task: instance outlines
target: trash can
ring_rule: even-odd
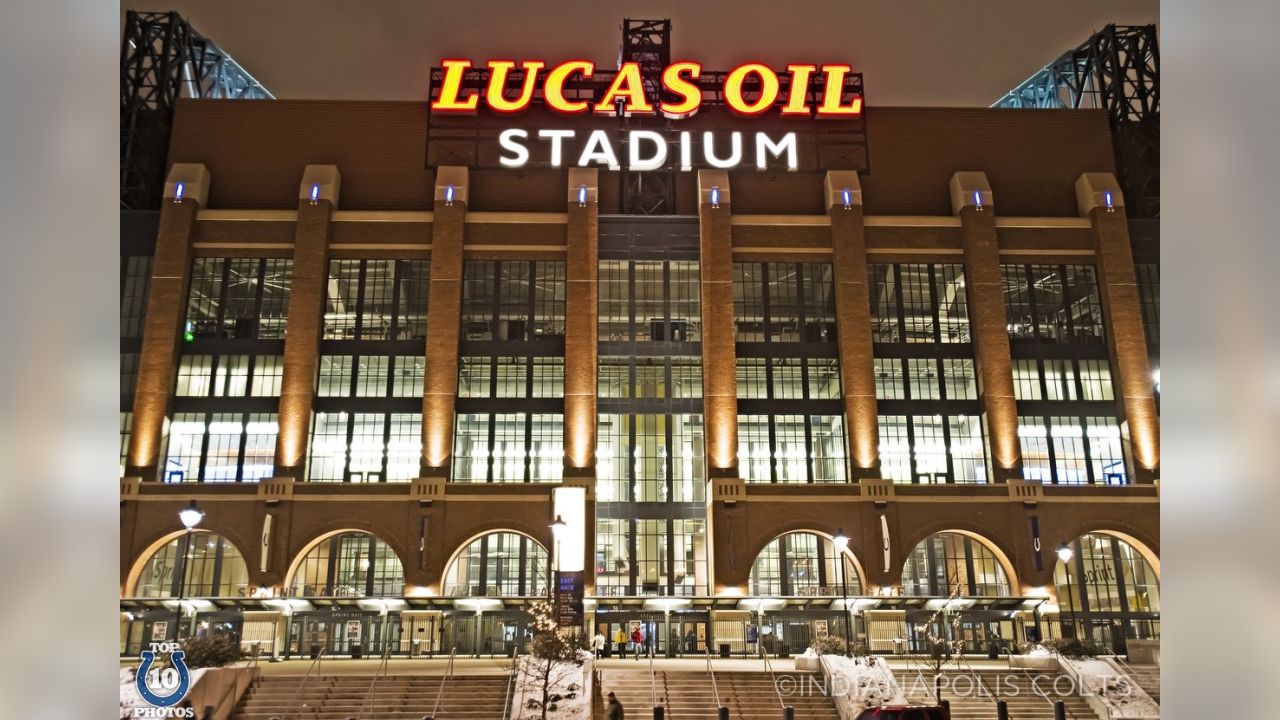
[[[353,643],[350,647],[350,651],[352,659],[358,659],[363,658],[362,645],[358,643]]]
[[[719,651],[719,655],[721,658],[728,659],[730,656],[730,645],[727,643],[721,643],[718,645]]]
[[[1000,647],[999,641],[993,640],[988,643],[987,654],[987,658],[994,660],[999,658]]]
[[[320,650],[320,644],[312,644],[310,647],[310,655],[311,659],[315,659],[319,656]]]

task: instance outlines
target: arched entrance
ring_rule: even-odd
[[[423,619],[428,625],[426,632],[436,631],[443,647],[457,648],[460,653],[510,656],[517,647],[523,652],[531,634],[528,614],[524,608],[531,599],[546,599],[550,592],[549,578],[550,563],[547,549],[529,536],[509,529],[485,533],[465,543],[453,556],[446,567],[442,593],[448,597],[469,599],[457,603],[453,609]]]
[[[1126,536],[1106,531],[1095,531],[1078,537],[1069,544],[1072,552],[1068,564],[1058,559],[1055,569],[1055,583],[1059,597],[1060,619],[1064,635],[1074,635],[1122,653],[1127,639],[1158,639],[1160,634],[1160,610],[1159,581],[1156,569],[1148,558],[1155,555]]]
[[[924,650],[924,633],[963,641],[967,652],[985,652],[1006,650],[1019,640],[1019,622],[1009,608],[1018,606],[1013,601],[985,602],[980,599],[1012,598],[1015,584],[1010,564],[1002,552],[987,539],[967,531],[949,530],[931,534],[915,546],[904,562],[901,576],[902,596],[936,598],[928,604],[903,610],[909,648],[917,651]],[[939,604],[939,598],[945,611],[939,614],[933,604]]]

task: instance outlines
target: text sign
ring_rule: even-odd
[[[585,575],[583,571],[557,571],[556,583],[554,595],[555,616],[558,627],[579,627],[583,622],[584,581]]]

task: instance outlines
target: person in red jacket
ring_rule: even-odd
[[[644,635],[639,625],[635,625],[631,634],[631,638],[635,651],[635,659],[637,662],[640,658],[642,648],[644,641]]]

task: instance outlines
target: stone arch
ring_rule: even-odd
[[[748,573],[761,553],[768,545],[784,535],[796,532],[808,532],[816,534],[830,541],[841,528],[828,526],[823,523],[803,520],[787,520],[775,526],[769,531],[756,537],[766,537],[765,541],[759,542],[748,548],[750,561],[748,565]],[[856,536],[846,528],[845,532],[849,537],[848,551],[851,555],[855,566],[864,585],[869,581],[867,571],[862,562],[863,550]]]
[[[956,527],[948,527],[931,531],[921,537],[904,552],[898,565],[898,576],[900,585],[910,556],[920,545],[937,535],[945,533],[952,533],[967,537],[980,544],[993,555],[1005,576],[1011,594],[1018,595],[1020,589],[1019,578],[1012,560],[999,544],[982,533],[972,530]]]
[[[383,544],[393,553],[400,564],[402,574],[407,566],[403,552],[392,543],[387,541],[383,535],[371,530],[356,526],[364,523],[350,523],[345,526],[325,531],[305,544],[298,552],[294,553],[287,570],[282,580],[281,588],[286,594],[293,583],[294,577],[307,556],[322,543],[336,536],[352,533],[371,536]]]
[[[751,560],[747,570],[747,577],[750,578],[761,555],[770,544],[788,535],[805,533],[814,535],[825,541],[833,541],[834,532],[829,532],[811,527],[812,524],[794,523],[799,526],[775,534],[757,548],[751,556]],[[851,537],[849,544],[844,553],[851,562],[857,576],[858,584],[865,592],[868,586],[868,577]]]
[[[1159,580],[1161,576],[1160,560],[1157,549],[1158,545],[1151,542],[1147,539],[1145,533],[1132,527],[1126,527],[1123,523],[1109,522],[1083,524],[1072,529],[1070,537],[1064,538],[1058,542],[1072,542],[1087,534],[1105,534],[1119,539],[1131,545],[1152,568]],[[1046,548],[1052,551],[1056,550],[1058,546],[1056,542],[1052,548]],[[1054,563],[1058,562],[1055,556]]]
[[[185,536],[189,532],[183,529],[161,533],[139,553],[135,557],[129,568],[121,593],[121,597],[133,597],[136,593],[137,585],[143,570],[147,564],[156,554],[170,543]],[[251,575],[246,556],[242,549],[243,546],[227,535],[209,528],[196,528],[190,532],[194,535],[211,535],[219,538],[236,550],[246,567],[246,578]]]
[[[468,550],[473,544],[493,535],[504,534],[512,534],[528,540],[547,556],[548,570],[551,557],[551,552],[544,543],[530,533],[510,527],[508,522],[507,526],[488,529],[474,534],[465,540],[457,544],[442,567],[440,587],[440,595],[444,596],[448,595],[447,584],[451,571],[464,552]]]

